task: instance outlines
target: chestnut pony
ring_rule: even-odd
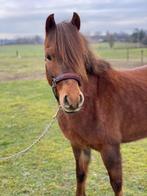
[[[147,66],[143,66],[138,68],[126,70],[116,70],[111,67],[110,64],[102,60],[97,59],[90,50],[87,42],[83,35],[79,32],[80,26],[80,19],[78,14],[74,13],[71,22],[63,22],[56,25],[53,14],[49,16],[46,21],[45,53],[46,65],[46,73],[49,84],[52,86],[54,94],[61,108],[58,114],[58,122],[66,138],[70,141],[75,159],[76,163],[76,171],[77,183],[76,196],[85,196],[85,183],[87,175],[88,167],[90,160],[91,149],[99,151],[110,178],[111,185],[116,196],[122,196],[122,170],[120,148],[120,144],[133,141],[147,137]]]

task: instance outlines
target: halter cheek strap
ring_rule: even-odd
[[[60,75],[56,77],[53,77],[52,80],[52,89],[55,96],[58,102],[59,100],[57,92],[57,88],[56,88],[58,83],[65,80],[72,79],[76,81],[77,81],[78,85],[81,86],[81,80],[80,76],[74,73],[65,73]]]

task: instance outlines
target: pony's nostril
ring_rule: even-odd
[[[69,100],[68,102],[68,97],[69,96],[65,95],[64,100],[64,106],[66,107],[70,107]]]
[[[70,97],[67,95],[65,95],[63,99],[63,106],[65,110],[68,110],[73,111],[78,109],[82,107],[80,106],[82,106],[84,101],[84,97],[83,94],[80,94],[79,97],[75,97],[75,99],[71,99],[74,97]]]
[[[80,104],[83,100],[83,98],[81,94],[80,95]]]

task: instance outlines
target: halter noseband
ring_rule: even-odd
[[[52,80],[52,86],[51,84],[53,92],[58,102],[59,100],[57,92],[57,88],[56,88],[58,83],[64,80],[72,79],[78,82],[78,85],[81,86],[81,80],[80,76],[76,75],[78,74],[72,73],[65,73],[60,75],[56,77],[53,77]]]

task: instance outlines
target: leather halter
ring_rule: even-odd
[[[56,88],[58,83],[60,83],[60,82],[65,80],[72,79],[78,82],[78,85],[81,86],[81,80],[80,76],[74,73],[66,73],[59,75],[56,77],[52,77],[52,86],[51,84],[53,92],[58,102],[59,100],[57,92],[57,88]]]

